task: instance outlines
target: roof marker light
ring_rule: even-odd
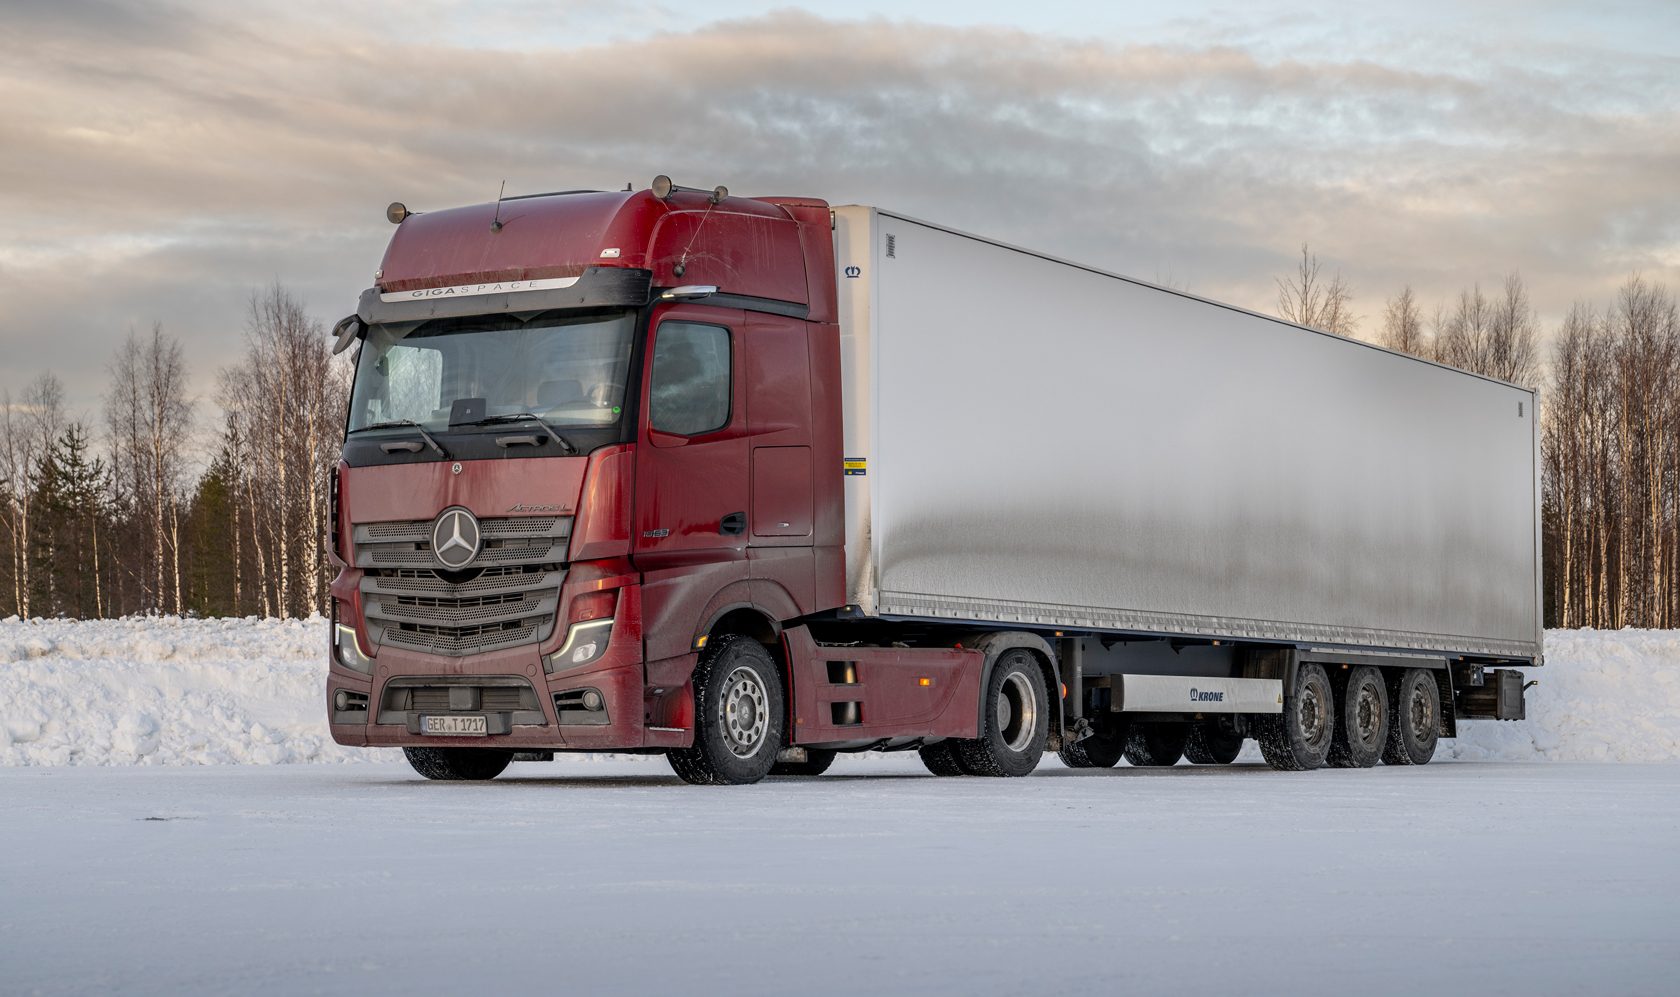
[[[386,218],[393,224],[399,224],[412,213],[400,202],[392,202],[387,209]]]

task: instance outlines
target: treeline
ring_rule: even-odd
[[[345,359],[332,357],[324,329],[285,288],[277,284],[251,297],[241,359],[217,372],[220,438],[207,441],[195,435],[198,414],[188,388],[188,366],[180,343],[156,324],[145,334],[131,333],[110,358],[108,390],[99,418],[71,418],[65,411],[63,386],[51,372],[40,375],[16,398],[0,394],[0,547],[0,608],[20,616],[108,617],[139,613],[300,616],[325,609],[330,572],[321,543],[328,515],[326,476],[338,453],[351,373]],[[211,453],[208,467],[194,467],[196,456]]]

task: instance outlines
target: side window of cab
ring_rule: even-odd
[[[668,321],[659,325],[654,345],[649,388],[649,425],[652,430],[690,438],[719,430],[729,425],[731,414],[732,346],[730,331],[722,326],[682,321]]]

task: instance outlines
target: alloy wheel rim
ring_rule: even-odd
[[[1016,671],[1006,677],[998,694],[997,713],[999,734],[1009,750],[1019,752],[1024,750],[1031,742],[1036,732],[1037,716],[1035,696],[1025,676]]]
[[[756,671],[746,666],[739,666],[726,678],[724,695],[720,706],[724,738],[733,755],[744,758],[755,755],[765,741],[769,714],[767,693]]]

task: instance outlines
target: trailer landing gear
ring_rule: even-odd
[[[1097,725],[1096,731],[1092,736],[1076,742],[1065,742],[1058,754],[1063,763],[1070,768],[1107,768],[1115,766],[1123,756],[1125,748],[1125,727],[1120,721],[1105,721]]]

